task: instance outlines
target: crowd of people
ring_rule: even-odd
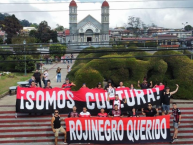
[[[121,101],[117,93],[116,95],[116,89],[113,85],[111,80],[109,80],[107,84],[104,88],[108,93],[108,96],[107,101],[108,101],[113,105],[113,109],[109,112],[105,112],[104,108],[101,109],[97,116],[98,117],[139,117],[141,116],[152,117],[160,115],[169,115],[167,114],[173,115],[173,121],[174,133],[171,142],[172,143],[177,140],[178,128],[180,124],[181,118],[181,112],[179,108],[177,108],[177,104],[175,103],[172,104],[173,107],[171,113],[169,113],[170,109],[170,101],[171,95],[175,94],[178,90],[179,87],[176,83],[176,90],[171,92],[169,87],[165,87],[161,100],[161,104],[156,106],[155,108],[149,103],[146,108],[141,108],[141,112],[137,110],[139,109],[133,108],[125,113],[123,113],[121,109],[121,105],[127,103],[127,101],[124,97]],[[60,121],[55,121],[53,120],[58,120],[57,118],[59,114],[58,110],[55,110],[54,115],[52,118],[52,127],[53,131],[55,134],[55,143],[57,144],[58,131],[65,133],[65,141],[66,143],[66,131],[62,128],[60,123],[58,122]],[[88,112],[86,107],[83,107],[83,111],[79,113],[78,114],[77,109],[75,105],[72,110],[68,115],[68,117],[91,117],[91,116],[90,112]],[[154,87],[152,82],[148,83],[146,79],[145,78],[141,84],[139,80],[138,82],[138,86],[142,89],[146,89],[164,85],[162,83],[156,84]],[[63,89],[68,89],[70,90],[73,86],[77,86],[74,83],[70,82],[68,78],[67,78],[65,82],[62,86]],[[96,88],[101,89],[103,89],[101,84],[99,81]],[[122,81],[117,88],[123,88],[125,87]],[[131,84],[129,88],[131,89],[135,89],[133,84]],[[82,88],[87,88],[85,82],[82,86]],[[161,114],[158,110],[162,110]],[[55,129],[54,126],[59,126]],[[114,98],[115,99],[110,99],[110,98]]]

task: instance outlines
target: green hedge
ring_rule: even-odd
[[[166,84],[172,89],[170,90],[176,90],[176,85],[174,84],[179,84],[180,87],[179,92],[172,96],[175,98],[188,99],[193,99],[193,95],[192,91],[193,85],[193,62],[190,58],[185,55],[183,56],[161,57],[144,58],[143,56],[152,55],[148,53],[144,52],[130,52],[126,53],[88,53],[80,54],[78,58],[87,58],[96,57],[107,58],[105,59],[97,59],[84,61],[86,60],[81,61],[77,60],[72,70],[68,75],[70,79],[75,81],[77,85],[76,90],[83,85],[81,83],[87,83],[89,88],[95,87],[98,82],[104,79],[106,80],[111,79],[117,86],[121,80],[123,81],[125,86],[130,86],[131,82],[137,89],[137,81],[140,80],[142,81],[144,76],[147,76],[149,81],[153,81],[154,85],[156,83],[162,82]],[[155,55],[182,55],[182,52],[172,51],[161,51],[154,54]],[[116,58],[117,57],[134,57],[132,58]],[[139,58],[135,58],[135,56],[139,56],[139,55],[143,57]],[[105,48],[98,48],[102,50]],[[114,49],[120,49],[118,48],[111,48]],[[109,58],[113,56],[114,58]]]

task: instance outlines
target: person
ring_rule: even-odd
[[[36,72],[32,75],[36,78],[35,79],[36,84],[39,84],[39,87],[43,87],[41,85],[41,74],[37,69]]]
[[[68,74],[71,70],[71,68],[69,64],[67,67],[67,72]]]
[[[57,82],[61,82],[61,68],[59,66],[56,71],[57,77]]]
[[[117,95],[116,93],[115,98],[114,100],[110,100],[109,96],[107,97],[107,101],[109,101],[111,105],[112,104],[114,107],[116,103],[117,107],[118,105],[118,109],[121,109],[121,104],[123,104],[127,103],[127,101],[125,97],[124,96],[123,100],[120,100],[118,94]]]
[[[35,81],[33,79],[31,82],[30,88],[36,88],[37,87]]]
[[[63,90],[64,89],[72,90],[71,89],[72,86],[76,86],[72,81],[71,83],[67,77],[65,81],[65,82],[62,86]]]
[[[134,90],[135,89],[133,84],[131,84],[129,88],[132,90]]]
[[[118,109],[118,105],[116,103],[114,106],[114,109],[110,111],[108,115],[110,116],[108,117],[123,117],[123,115],[120,109]]]
[[[131,117],[139,117],[138,113],[134,107],[133,106],[132,110],[127,112],[128,116]]]
[[[141,85],[139,80],[138,82],[138,87],[142,88],[140,89],[146,89],[154,87],[153,86],[152,82],[151,80],[149,84],[146,79],[145,77],[142,84]]]
[[[59,113],[58,109],[57,111],[56,109],[54,112],[54,115],[51,119],[51,124],[52,130],[55,134],[55,145],[57,145],[58,140],[58,136],[59,132],[65,133],[64,134],[64,143],[66,143],[67,135],[65,130],[61,125],[61,120],[65,120],[63,119],[61,119]]]
[[[108,116],[107,112],[106,114],[104,108],[101,108],[100,113],[99,112],[97,116],[100,117],[108,117]]]
[[[28,81],[29,83],[29,85],[30,87],[33,80],[35,83],[35,77],[33,76],[30,77],[32,78]]]
[[[72,62],[73,57],[74,58],[73,54],[71,54],[71,64]]]
[[[120,82],[119,85],[121,85],[116,88],[125,88],[125,86],[123,86],[123,82]]]
[[[45,88],[45,80],[44,76],[45,70],[42,74],[43,78],[42,76],[42,80]]]
[[[170,107],[170,100],[171,96],[177,92],[179,87],[179,86],[180,85],[176,84],[177,87],[175,91],[171,92],[170,93],[170,88],[168,87],[166,87],[166,92],[163,93],[162,102],[163,103],[162,108],[162,115],[168,114]]]
[[[156,105],[157,116],[159,116],[160,112],[159,114],[159,109],[162,105],[161,104],[162,104],[163,92],[160,94],[160,104],[157,104]],[[153,87],[156,88],[160,86],[163,86],[163,83],[159,82],[161,83],[158,83],[158,84]]]
[[[44,73],[44,77],[43,75],[45,84],[44,88],[45,87],[47,86],[47,83],[49,79],[48,77],[49,77],[48,71],[47,69]]]
[[[68,115],[69,119],[71,117],[72,118],[79,117],[79,114],[78,114],[76,106],[73,106],[72,113],[71,111]]]
[[[102,86],[101,82],[100,81],[97,85],[96,89],[103,89]]]
[[[83,111],[79,114],[79,117],[91,117],[90,112],[88,112],[86,107],[83,107]]]
[[[110,80],[108,80],[108,83],[105,87],[105,91],[106,89],[109,95],[109,97],[115,97],[115,89],[113,85],[112,86],[112,81]]]
[[[83,83],[82,87],[80,88],[88,88],[86,85],[86,83]]]
[[[143,109],[142,114],[145,115],[147,116],[145,117],[154,117],[157,113],[157,112],[155,108],[152,108],[152,104],[149,103],[147,108]]]
[[[173,118],[174,116],[173,122],[174,132],[173,137],[171,143],[173,143],[176,139],[177,141],[178,129],[180,124],[181,118],[181,112],[179,108],[177,108],[177,104],[175,103],[172,104],[173,107],[172,112]]]
[[[51,81],[49,80],[48,79],[47,86],[43,88],[47,89],[52,89],[51,85]]]

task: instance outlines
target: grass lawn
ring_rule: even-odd
[[[21,81],[25,81],[30,79],[33,73],[28,73],[27,76],[24,76],[24,73],[12,73],[16,75],[15,76],[14,78],[9,78],[6,76],[1,76],[0,79],[0,95],[8,91],[9,89],[9,87],[13,86],[17,86],[17,82]]]

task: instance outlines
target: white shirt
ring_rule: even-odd
[[[121,86],[117,87],[118,88],[125,88],[125,86],[119,87]]]
[[[49,76],[48,72],[45,72],[44,74],[45,78],[43,79],[48,80],[48,76]]]
[[[90,113],[88,112],[84,112],[86,113],[82,112],[78,115],[81,117],[90,117]]]
[[[108,89],[107,87],[108,93],[110,98],[115,96],[115,89],[111,87],[109,87]],[[110,93],[110,94],[109,95],[109,93]]]

